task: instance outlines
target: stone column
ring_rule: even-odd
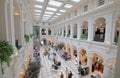
[[[66,32],[65,37],[67,37],[68,31],[68,26],[66,24]]]
[[[86,40],[91,41],[93,40],[93,35],[94,31],[93,20],[91,16],[88,21],[88,39]]]
[[[62,26],[62,38],[64,34],[64,26]]]
[[[71,24],[70,27],[70,32],[71,30],[70,34],[70,38],[73,38],[73,24]]]
[[[23,8],[21,6],[20,11],[20,28],[21,40],[21,45],[25,45],[24,34],[24,23],[26,20],[24,18],[23,12]]]
[[[79,67],[80,56],[80,52],[79,43],[77,46],[77,63]]]
[[[81,24],[79,20],[77,23],[78,28],[77,31],[77,39],[79,40],[82,33],[82,29],[80,24]]]
[[[120,45],[120,37],[119,35],[118,47],[117,57],[116,60],[115,69],[114,73],[115,71],[114,75],[114,78],[120,78],[120,47],[119,49]]]
[[[0,37],[1,35],[0,40],[7,40],[8,41],[9,40],[8,29],[8,25],[7,21],[8,23],[7,16],[7,2],[4,0],[0,0],[0,6],[1,4],[0,11],[1,13],[0,14],[1,18],[0,16]],[[10,7],[10,6],[9,5],[9,7]]]
[[[105,41],[103,42],[111,44],[112,42],[112,20],[113,14],[111,13],[112,14],[107,14],[109,15],[105,18],[106,20],[105,33]]]
[[[48,28],[46,26],[46,35],[48,35]],[[56,34],[57,34],[57,33],[56,32]]]

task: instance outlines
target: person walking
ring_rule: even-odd
[[[64,78],[64,76],[62,72],[61,73],[60,78]]]
[[[68,72],[69,74],[68,69],[66,66],[66,71],[65,72],[66,78],[68,78]]]
[[[68,78],[72,78],[73,75],[71,71],[70,71],[68,75]]]

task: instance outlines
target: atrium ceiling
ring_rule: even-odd
[[[38,22],[50,22],[58,18],[62,15],[63,15],[68,11],[73,8],[73,7],[77,4],[82,0],[33,0],[33,6],[31,7],[33,11],[32,10],[33,15],[32,13],[33,16],[33,19]]]

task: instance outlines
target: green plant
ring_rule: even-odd
[[[82,68],[80,64],[78,67],[78,71],[80,75],[81,73]]]
[[[24,78],[38,78],[40,66],[39,62],[30,62],[28,68],[25,73]]]
[[[33,36],[33,34],[30,34],[30,38],[34,37]]]
[[[82,34],[80,37],[80,39],[87,39],[87,35],[86,34]]]
[[[117,38],[116,36],[114,40],[116,46],[118,42],[118,37]]]
[[[60,43],[57,45],[59,49],[62,49],[64,46],[64,44],[62,43]]]
[[[69,34],[68,32],[67,37],[70,37],[70,33]]]
[[[24,34],[26,35],[24,35],[25,41],[26,43],[29,42],[29,35]]]
[[[3,64],[4,62],[8,65],[6,66],[10,66],[11,56],[13,53],[13,47],[9,42],[5,41],[0,41],[0,62],[2,74],[4,74],[4,69]]]

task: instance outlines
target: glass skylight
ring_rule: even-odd
[[[56,15],[62,15],[60,13],[56,13]]]
[[[42,6],[38,5],[34,5],[34,7],[38,8],[42,8]]]
[[[44,14],[44,17],[51,17],[51,15]]]
[[[60,12],[66,12],[66,10],[60,10]]]
[[[63,7],[68,8],[70,8],[74,5],[68,4],[67,4]]]
[[[59,16],[54,16],[55,18]]]
[[[35,10],[35,12],[41,12],[41,10]]]
[[[58,9],[54,8],[48,7],[45,9],[52,11],[56,11]]]
[[[61,6],[62,3],[57,1],[51,0],[50,0],[49,4],[55,6],[59,6],[57,7]]]
[[[35,15],[41,15],[39,13],[35,13]]]
[[[73,0],[71,1],[77,2],[81,1],[79,0]]]
[[[51,12],[45,11],[45,14],[53,14],[53,12]]]
[[[44,2],[44,0],[34,0],[40,2]]]

